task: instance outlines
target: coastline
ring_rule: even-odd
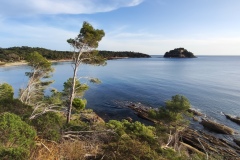
[[[27,63],[24,59],[23,61],[13,62],[7,63],[9,62],[4,63],[6,62],[0,62],[0,67],[5,67],[18,66],[27,65]],[[52,63],[59,62],[70,62],[73,60],[67,59],[63,59],[61,60],[48,60]]]

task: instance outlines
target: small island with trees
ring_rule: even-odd
[[[169,50],[171,51],[165,53],[164,58],[196,58],[196,56],[191,52],[190,52],[183,48],[177,48],[173,50]]]

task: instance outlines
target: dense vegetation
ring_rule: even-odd
[[[126,51],[99,51],[99,55],[105,58],[109,59],[118,58],[124,57],[139,58],[149,58],[150,56],[146,54],[136,52]]]
[[[183,48],[177,48],[173,50],[169,50],[171,51],[165,53],[164,56],[164,58],[196,58],[192,52],[190,52]]]
[[[101,159],[110,160],[114,159],[143,160],[153,160],[151,159],[162,160],[166,159],[173,160],[198,159],[204,158],[202,156],[194,153],[189,155],[187,151],[184,147],[176,147],[178,140],[169,141],[169,136],[175,136],[179,130],[184,128],[182,121],[184,119],[183,115],[189,107],[189,102],[185,97],[177,95],[173,96],[171,100],[167,101],[165,106],[166,112],[152,110],[150,114],[161,123],[152,126],[148,126],[136,121],[132,122],[125,120],[120,121],[116,120],[111,120],[107,123],[92,122],[81,119],[84,112],[88,114],[93,112],[81,108],[79,112],[72,111],[72,119],[70,123],[66,123],[66,116],[60,112],[49,111],[42,115],[30,120],[30,116],[34,111],[35,107],[27,105],[18,100],[13,98],[13,88],[7,84],[0,84],[0,93],[4,92],[8,93],[4,98],[0,99],[0,140],[0,159],[49,159]],[[176,116],[179,118],[171,118],[167,121],[166,113],[170,115]]]
[[[94,50],[104,35],[104,30],[94,29],[89,23],[84,22],[79,34],[76,39],[69,39],[68,42],[74,49],[75,53],[52,51],[40,48],[21,47],[17,47],[5,49],[0,49],[0,60],[5,62],[26,60],[31,69],[24,74],[29,78],[27,84],[19,90],[19,96],[16,100],[13,96],[14,91],[12,87],[6,83],[0,84],[0,159],[7,160],[15,159],[22,160],[62,159],[71,160],[85,160],[89,159],[96,160],[117,160],[121,159],[132,160],[184,160],[205,159],[205,154],[201,152],[188,151],[187,147],[181,144],[180,132],[184,130],[188,125],[187,115],[190,104],[187,98],[179,95],[173,96],[171,100],[166,101],[165,106],[159,107],[159,109],[149,110],[148,116],[156,121],[156,125],[148,126],[142,123],[129,120],[111,120],[106,123],[91,110],[85,108],[87,101],[83,96],[88,87],[86,84],[82,84],[80,80],[87,77],[77,77],[77,70],[80,64],[85,63],[97,65],[105,64],[103,58],[126,56],[135,56],[132,52],[118,53],[104,51],[99,57]],[[47,87],[53,82],[48,79],[53,71],[51,64],[47,59],[70,59],[73,58],[73,76],[64,82],[62,92],[52,88],[51,94],[47,96],[44,93]],[[100,83],[98,79],[88,78],[89,82]],[[208,155],[207,153],[207,159],[215,159]]]
[[[74,52],[66,51],[60,51],[45,49],[46,48],[32,47],[23,46],[21,47],[16,47],[4,48],[0,48],[0,62],[14,62],[22,60],[25,60],[28,54],[35,52],[35,51],[41,54],[41,55],[49,60],[57,60],[72,59],[73,53]],[[149,57],[151,56],[141,53],[139,53],[127,51],[99,51],[98,56],[102,57],[103,58],[109,59],[123,57],[138,58],[142,58]]]

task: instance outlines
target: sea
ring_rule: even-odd
[[[148,123],[136,116],[132,110],[128,108],[126,104],[130,102],[137,103],[155,108],[163,106],[167,100],[170,100],[172,96],[179,94],[187,97],[190,102],[192,107],[202,112],[207,117],[233,128],[236,132],[240,133],[240,126],[224,117],[223,113],[240,116],[240,56],[200,56],[197,58],[184,59],[170,58],[165,58],[156,55],[151,58],[127,58],[107,61],[107,65],[101,66],[81,65],[79,69],[78,76],[82,83],[87,83],[90,87],[83,97],[87,100],[87,108],[92,109],[107,121],[111,119],[115,119],[119,120],[130,117],[134,120],[139,120],[145,123]],[[25,76],[25,72],[31,70],[27,65],[20,66],[0,67],[0,83],[7,82],[13,86],[15,90],[15,97],[17,97],[19,88],[24,87],[29,79]],[[55,71],[51,77],[55,82],[50,86],[61,91],[63,88],[63,83],[72,76],[73,70],[71,62],[58,62],[53,64]],[[90,83],[87,79],[94,77],[101,80],[101,84],[96,84]],[[194,121],[191,125],[199,127]],[[46,94],[50,94],[47,90]]]

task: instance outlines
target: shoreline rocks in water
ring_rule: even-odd
[[[234,134],[234,130],[231,128],[225,125],[215,122],[205,118],[202,118],[202,121],[200,123],[206,128],[210,130],[218,133],[227,134],[233,135]]]
[[[188,127],[184,130],[180,132],[180,144],[181,144],[187,148],[190,152],[195,152],[200,154],[204,154],[220,156],[225,159],[232,160],[237,160],[240,155],[240,147],[238,146],[240,142],[236,139],[234,139],[234,141],[230,141],[215,137],[202,131],[198,131]],[[152,120],[152,119],[148,117],[148,111],[152,109],[154,109],[153,108],[145,106],[139,103],[130,103],[126,105],[134,111],[135,111],[138,116],[148,120],[155,123],[159,123],[155,120]],[[216,132],[216,130],[221,133],[224,133],[232,135],[234,132],[234,130],[224,125],[205,119],[204,118],[202,122],[203,122],[205,126],[209,129],[212,127]],[[190,113],[192,111],[194,115],[204,115],[200,112],[193,112],[197,110],[193,109],[190,109]],[[238,145],[236,145],[232,142],[234,142]]]
[[[240,147],[240,139],[234,139],[233,141]]]
[[[197,109],[190,108],[189,107],[188,112],[191,113],[196,116],[203,116],[204,114],[199,111],[195,110]]]
[[[219,155],[223,157],[224,159],[233,160],[237,160],[237,159],[240,155],[240,149],[239,147],[232,144],[232,143],[220,138],[217,138],[211,135],[205,133],[201,131],[198,131],[188,128],[187,129],[182,132],[181,131],[181,136],[183,143],[187,144],[201,152],[211,154]]]
[[[157,123],[157,121],[153,119],[151,119],[148,115],[149,110],[153,108],[145,106],[144,106],[139,103],[131,103],[127,105],[130,109],[134,110],[136,115],[139,117],[147,120],[154,123]]]
[[[223,113],[227,119],[228,119],[240,125],[240,117],[234,116],[228,115],[230,114],[225,114]]]

